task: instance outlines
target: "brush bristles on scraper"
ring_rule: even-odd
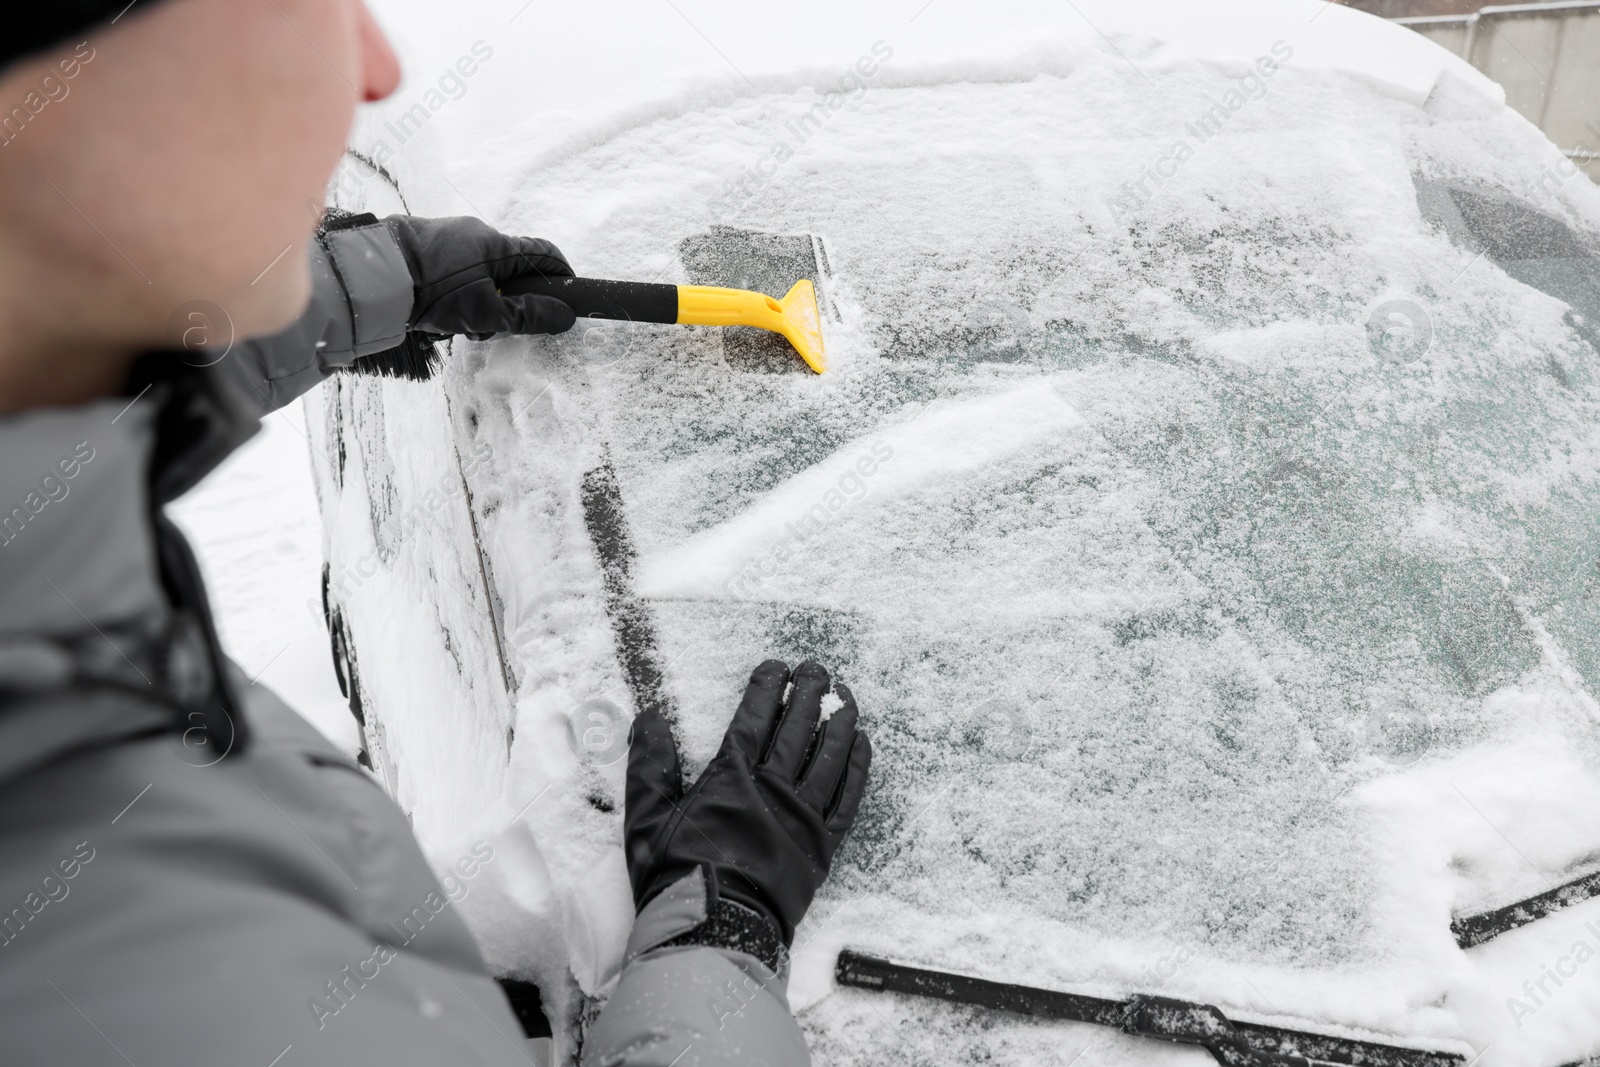
[[[376,375],[422,382],[431,379],[442,366],[442,358],[437,345],[438,338],[429,334],[407,333],[402,343],[390,349],[354,360],[348,369],[350,373]]]

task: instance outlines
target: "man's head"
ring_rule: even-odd
[[[361,0],[141,0],[120,18],[0,67],[0,290],[0,363],[14,359],[19,337],[57,351],[57,362],[69,361],[74,343],[84,352],[174,344],[166,325],[174,310],[190,301],[205,300],[224,308],[241,337],[271,332],[294,320],[309,295],[306,251],[329,176],[340,158],[356,105],[390,94],[400,77],[396,59]]]

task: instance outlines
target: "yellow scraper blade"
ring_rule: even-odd
[[[699,286],[678,286],[678,324],[721,326],[740,325],[764,329],[783,335],[811,369],[820,374],[827,368],[819,313],[812,282],[803,278],[794,284],[781,301],[761,293],[735,289]]]

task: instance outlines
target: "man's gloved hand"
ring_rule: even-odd
[[[414,283],[414,299],[409,324],[414,331],[440,335],[468,334],[478,340],[495,333],[536,334],[562,333],[576,321],[572,309],[560,299],[535,295],[502,297],[498,286],[526,274],[569,277],[574,274],[560,250],[546,240],[505,235],[478,219],[467,217],[429,219],[395,214],[384,220],[402,250]]]
[[[644,711],[633,722],[626,791],[625,830],[628,869],[637,907],[643,907],[657,892],[701,866],[716,897],[739,903],[772,920],[786,946],[828,872],[833,855],[854,821],[868,777],[872,751],[866,734],[857,732],[857,706],[846,686],[833,687],[841,706],[819,727],[821,705],[831,686],[828,671],[808,661],[794,671],[792,688],[784,699],[790,675],[784,663],[770,659],[755,670],[718,753],[691,788],[684,792],[677,749],[665,719],[655,710]]]

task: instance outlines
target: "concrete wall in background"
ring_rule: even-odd
[[[1600,182],[1600,1],[1563,2],[1487,7],[1472,15],[1402,18],[1396,20],[1462,56],[1505,88],[1509,104],[1538,126],[1594,179]]]

